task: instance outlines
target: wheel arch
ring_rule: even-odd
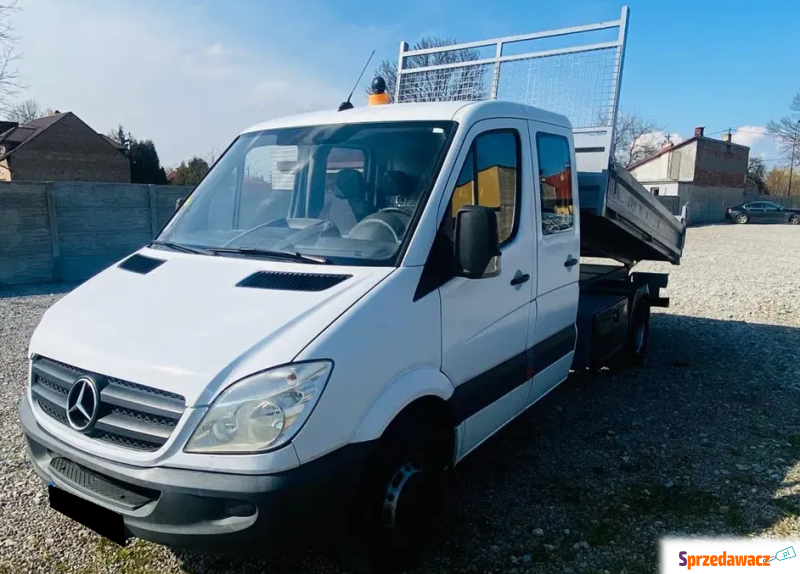
[[[352,442],[360,442],[380,439],[391,426],[411,417],[423,419],[436,426],[455,428],[452,416],[452,410],[449,401],[453,396],[455,386],[441,371],[428,368],[422,368],[408,372],[397,378],[384,389],[372,404],[356,428]]]

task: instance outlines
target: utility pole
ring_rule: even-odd
[[[795,133],[793,139],[793,143],[792,150],[790,167],[789,184],[788,188],[787,197],[791,196],[792,183],[793,175],[793,168],[795,157],[795,153],[796,145],[798,137],[798,131],[800,131],[800,120],[797,121]]]

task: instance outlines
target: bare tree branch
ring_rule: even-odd
[[[20,124],[24,124],[39,118],[51,115],[52,111],[48,109],[43,109],[37,101],[33,99],[29,99],[11,105],[6,112],[6,118],[11,121],[15,121]]]
[[[479,65],[470,67],[428,71],[415,74],[414,85],[414,101],[423,102],[461,100],[475,100],[484,99],[488,94],[488,87],[483,80],[483,68]],[[414,68],[474,61],[479,58],[479,53],[471,49],[462,49],[417,56],[409,56],[406,63],[407,68]],[[397,74],[397,59],[385,59],[377,67],[373,77],[378,76],[383,77],[386,82],[388,95],[393,103],[396,90]],[[423,37],[410,49],[417,50],[455,45],[457,41],[451,38]],[[366,93],[370,93],[371,77],[365,89]]]
[[[15,35],[12,20],[13,15],[19,10],[16,0],[0,3],[0,111],[7,111],[10,101],[19,91],[23,87],[20,81],[19,71],[15,64],[21,56],[16,51],[16,44],[18,39]]]
[[[800,165],[800,122],[800,92],[798,92],[790,105],[790,109],[793,113],[783,117],[776,121],[770,121],[767,126],[770,136],[787,159],[791,158],[793,146],[795,147],[795,165]]]
[[[614,139],[615,149],[615,161],[620,165],[626,168],[656,154],[662,147],[663,128],[655,120],[642,116],[635,112],[620,111],[617,115],[615,135]]]

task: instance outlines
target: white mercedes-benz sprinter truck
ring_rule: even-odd
[[[76,288],[46,312],[30,343],[30,384],[19,408],[32,464],[49,487],[54,507],[118,541],[133,536],[163,544],[222,552],[259,552],[270,546],[312,542],[314,531],[366,533],[375,550],[405,549],[429,521],[444,472],[567,378],[570,368],[596,367],[619,359],[640,360],[646,351],[650,307],[668,303],[658,292],[667,276],[629,272],[639,258],[679,262],[685,227],[624,172],[614,171],[608,141],[575,146],[581,135],[565,116],[519,103],[491,100],[480,102],[405,103],[323,112],[273,120],[242,132],[169,221],[155,241]],[[617,265],[579,265],[581,253],[615,257]]]

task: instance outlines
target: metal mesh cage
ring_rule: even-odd
[[[575,129],[594,130],[610,135],[616,116],[627,28],[627,8],[623,8],[620,20],[511,37],[439,47],[410,50],[404,42],[401,47],[395,99],[398,103],[411,102],[456,101],[503,99],[527,104],[567,116]],[[519,53],[519,48],[525,49],[535,42],[561,43],[558,48]],[[612,41],[586,43],[590,36],[616,31],[617,37]]]
[[[399,86],[399,102],[470,101],[489,99],[491,90],[493,68],[493,64],[462,64],[461,66],[441,69],[429,69],[401,75]]]
[[[604,48],[596,50],[537,58],[515,60],[501,63],[497,93],[497,99],[511,100],[565,115],[569,118],[574,128],[609,126],[613,115],[618,55],[618,48]]]

